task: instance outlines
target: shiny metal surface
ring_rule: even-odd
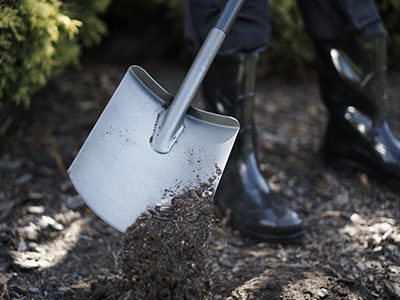
[[[178,91],[169,109],[160,115],[155,130],[152,143],[153,148],[160,153],[165,153],[169,152],[184,129],[183,124],[182,124],[187,110],[192,100],[200,85],[226,36],[222,30],[213,27],[208,35],[206,40],[203,45]]]
[[[357,84],[359,84],[362,80],[362,71],[345,55],[342,51],[333,48],[330,52],[331,57],[333,65],[335,66],[336,70],[340,75],[343,79],[348,80]]]
[[[186,188],[193,187],[215,175],[217,166],[223,171],[239,129],[239,122],[233,118],[202,111],[191,107],[183,121],[184,129],[176,143],[168,153],[162,154],[155,151],[150,144],[157,119],[165,110],[163,104],[173,98],[164,90],[140,67],[133,66],[128,71],[91,132],[68,171],[70,177],[75,187],[90,208],[105,221],[120,231],[124,231],[143,212],[163,199],[167,200],[174,193],[180,193]],[[216,189],[220,177],[212,183]]]

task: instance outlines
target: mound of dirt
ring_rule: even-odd
[[[203,184],[199,188],[188,191],[182,195],[172,198],[171,205],[166,208],[158,206],[154,209],[149,210],[140,216],[135,223],[128,228],[124,236],[123,244],[119,259],[121,267],[137,299],[205,299],[209,294],[210,286],[207,261],[209,256],[208,239],[213,226],[216,222],[213,211],[213,192],[211,186]]]

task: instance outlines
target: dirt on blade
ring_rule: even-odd
[[[209,256],[208,239],[215,221],[213,210],[213,192],[211,186],[203,184],[199,188],[190,190],[183,194],[173,198],[170,206],[166,208],[158,206],[153,210],[149,210],[138,218],[136,222],[127,229],[120,254],[120,261],[121,267],[137,299],[204,299],[209,295],[210,287],[210,275],[207,268]]]

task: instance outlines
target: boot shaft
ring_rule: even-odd
[[[254,54],[220,55],[213,64],[204,81],[203,90],[206,102],[217,112],[234,116],[238,119],[241,125],[241,129],[221,180],[216,196],[216,203],[223,212],[230,212],[234,226],[247,235],[263,240],[290,240],[299,238],[303,233],[301,218],[293,210],[290,205],[273,192],[270,188],[267,181],[260,170],[256,156],[256,133],[253,116],[254,106],[254,95],[256,75],[256,69],[258,56]]]
[[[352,111],[356,110],[366,117],[374,124],[379,124],[385,119],[386,105],[387,100],[386,93],[386,34],[371,36],[360,36],[353,40],[320,40],[314,41],[317,57],[317,69],[319,77],[321,93],[323,100],[329,111],[333,120],[339,121],[344,118],[348,110]]]
[[[233,115],[242,122],[242,116],[241,103],[248,101],[252,102],[254,95],[258,54],[237,54],[235,55],[222,55],[217,57],[213,63],[204,81],[203,92],[206,100],[213,110],[219,113]]]
[[[235,55],[226,55],[218,56],[212,65],[204,81],[203,88],[203,94],[208,105],[216,112],[223,114],[230,115],[238,119],[241,126],[240,132],[236,143],[237,145],[235,150],[240,152],[245,155],[254,151],[256,138],[253,114],[254,114],[254,97],[258,54],[237,54]]]

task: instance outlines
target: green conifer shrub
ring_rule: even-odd
[[[46,83],[49,79],[71,63],[77,63],[82,46],[90,46],[99,42],[102,35],[106,34],[106,26],[97,16],[106,9],[111,0],[71,0],[67,1],[55,0],[0,0],[0,105],[12,101],[18,104],[29,105],[30,94]]]

